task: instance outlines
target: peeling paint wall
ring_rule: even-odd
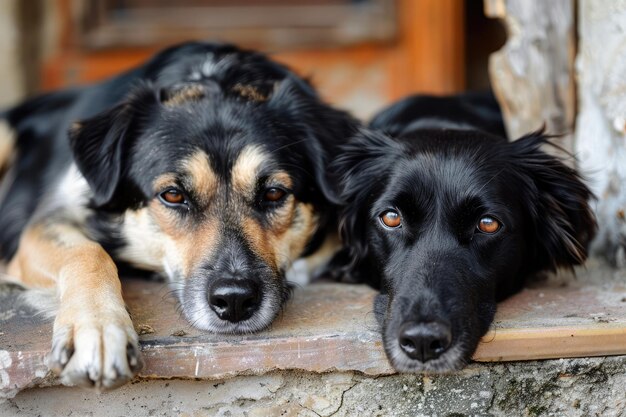
[[[613,263],[621,267],[626,267],[626,64],[626,0],[579,0],[579,52],[577,60],[579,106],[576,134],[576,148],[581,168],[588,178],[591,186],[598,198],[597,208],[600,230],[593,249],[597,253],[607,256]]]

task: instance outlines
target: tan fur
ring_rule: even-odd
[[[199,225],[191,225],[180,219],[175,212],[164,206],[155,199],[149,206],[138,210],[130,210],[126,212],[122,232],[128,245],[118,254],[121,259],[137,267],[141,267],[163,273],[167,267],[180,273],[183,277],[187,277],[206,258],[211,256],[217,246],[219,238],[219,229],[215,219],[209,219]]]
[[[6,121],[0,119],[0,172],[7,168],[11,161],[14,153],[15,145],[17,137],[16,133],[13,130]]]
[[[205,97],[205,91],[202,85],[198,84],[194,84],[183,87],[179,90],[174,92],[175,93],[162,103],[167,106],[178,106],[184,103],[191,101],[197,101]]]
[[[89,239],[79,225],[84,223],[85,212],[61,205],[67,201],[67,192],[79,198],[79,207],[86,207],[87,187],[84,179],[77,181],[71,167],[59,191],[49,203],[54,207],[54,217],[30,225],[23,233],[17,253],[8,266],[8,272],[26,287],[49,289],[31,294],[30,299],[42,305],[46,296],[56,302],[48,303],[50,311],[56,309],[50,367],[58,373],[64,383],[110,388],[128,381],[141,365],[136,332],[125,308],[116,267],[113,261],[100,245]],[[208,155],[199,151],[180,163],[183,174],[166,173],[155,180],[153,187],[156,194],[170,187],[181,186],[194,195],[193,214],[167,207],[156,197],[147,206],[124,213],[121,232],[128,244],[116,254],[123,260],[147,269],[167,272],[172,279],[189,278],[218,252],[225,228],[238,229],[254,252],[260,257],[280,276],[302,252],[317,227],[317,217],[312,206],[296,200],[293,194],[288,195],[282,205],[268,212],[266,222],[258,221],[252,205],[256,196],[259,172],[270,158],[257,145],[245,148],[233,165],[230,184],[224,184],[213,170]],[[265,185],[292,188],[293,181],[287,172],[273,172]]]
[[[176,271],[180,276],[187,277],[200,265],[213,257],[219,246],[224,223],[241,230],[254,252],[276,271],[284,271],[302,252],[317,227],[317,218],[312,206],[303,204],[290,194],[282,207],[272,211],[268,228],[250,215],[250,200],[255,197],[259,171],[269,157],[257,146],[247,146],[241,153],[233,165],[229,187],[232,191],[228,201],[218,191],[221,186],[218,175],[212,170],[208,156],[200,150],[181,164],[181,168],[188,173],[187,189],[200,199],[202,208],[205,212],[204,219],[198,224],[198,219],[192,220],[164,206],[155,198],[148,207],[126,212],[123,232],[128,245],[120,255],[122,259],[138,266],[150,267],[151,269]],[[273,172],[267,181],[268,185],[279,185],[288,189],[293,186],[293,180],[285,171]],[[154,180],[155,193],[176,185],[176,177],[172,174],[165,174]]]
[[[317,277],[327,266],[329,262],[337,252],[341,249],[342,245],[339,236],[335,233],[330,233],[326,238],[320,248],[310,255],[306,257],[295,260],[287,271],[286,276],[287,280],[300,286],[308,284],[313,277]]]
[[[27,287],[55,289],[58,306],[54,324],[52,350],[49,361],[51,369],[57,372],[65,384],[95,385],[98,389],[109,388],[122,384],[132,377],[139,362],[135,353],[128,363],[127,347],[130,343],[137,352],[137,337],[123,301],[120,282],[114,262],[101,246],[85,237],[80,230],[62,222],[57,224],[47,223],[31,225],[24,231],[16,254],[9,264],[8,273],[16,278]]]
[[[256,185],[258,172],[264,162],[268,160],[268,156],[259,146],[249,145],[242,150],[234,164],[231,172],[232,184],[232,188],[237,192],[249,198],[252,198]]]
[[[154,200],[149,207],[150,214],[159,232],[153,232],[151,237],[145,237],[153,240],[156,245],[161,245],[162,262],[167,262],[169,266],[177,270],[185,277],[204,260],[212,255],[216,249],[219,238],[219,228],[216,220],[207,215],[208,219],[199,225],[192,225],[180,220],[173,211]]]
[[[255,254],[265,261],[274,271],[278,271],[277,256],[276,256],[273,236],[259,224],[259,222],[252,218],[244,218],[242,222],[242,230],[247,240]]]
[[[282,235],[278,236],[275,242],[276,246],[278,264],[283,271],[289,267],[293,261],[301,255],[317,228],[318,224],[318,216],[316,215],[312,205],[299,203],[296,208],[296,214],[293,224]]]
[[[204,151],[198,151],[184,161],[183,161],[181,165],[184,170],[188,172],[191,180],[191,185],[197,196],[203,204],[207,204],[210,202],[217,190],[218,184],[218,178],[210,164],[209,156]]]
[[[327,265],[332,258],[342,247],[342,242],[337,233],[331,233],[326,238],[320,248],[314,253],[303,259],[306,262],[308,271],[313,275]]]
[[[301,254],[317,225],[312,206],[303,204],[290,195],[282,206],[271,214],[270,227],[266,229],[258,221],[251,217],[244,217],[241,221],[241,227],[247,239],[254,251],[274,269],[283,271]],[[258,172],[268,157],[259,147],[249,146],[242,151],[232,169],[232,187],[244,196],[249,198],[254,195],[257,188]],[[293,188],[293,180],[286,172],[280,171],[272,174],[267,181],[267,185],[280,185],[288,189]]]
[[[317,219],[312,206],[303,204],[290,195],[285,202],[283,206],[272,213],[268,229],[253,217],[246,214],[247,210],[242,207],[237,221],[246,239],[257,255],[276,271],[284,271],[302,252],[317,227]],[[260,170],[270,157],[260,147],[251,145],[243,149],[233,166],[231,173],[231,188],[248,201],[255,197]],[[288,189],[293,187],[293,180],[286,172],[280,171],[272,174],[267,181],[267,185],[279,185]]]
[[[8,274],[17,278],[28,287],[49,287],[58,285],[60,297],[69,289],[71,280],[78,279],[84,276],[84,285],[112,285],[119,289],[119,280],[117,276],[117,270],[111,258],[100,245],[86,238],[81,232],[70,225],[61,223],[45,225],[41,224],[28,227],[22,235],[17,253],[8,265]],[[78,277],[74,278],[71,274],[79,272]],[[95,278],[94,283],[90,282],[89,278]]]
[[[155,220],[150,208],[147,207],[136,210],[129,210],[125,212],[122,232],[127,244],[123,251],[117,255],[123,260],[137,267],[161,272],[163,268],[163,260],[165,253],[165,245],[168,238],[166,234],[155,224]],[[154,201],[154,205],[162,206],[158,201]]]
[[[215,220],[208,220],[191,233],[185,236],[181,236],[177,240],[182,250],[180,256],[182,263],[182,271],[186,276],[191,271],[199,266],[218,250],[218,245],[220,238],[220,230],[219,226]]]
[[[174,270],[184,276],[188,276],[194,268],[206,257],[211,255],[218,241],[218,228],[214,219],[207,215],[207,220],[199,225],[195,223],[191,224],[170,208],[164,206],[155,198],[148,206],[137,210],[129,210],[125,213],[122,231],[128,244],[118,256],[122,259],[138,267],[148,268],[155,271]],[[183,180],[186,190],[191,191],[202,207],[208,210],[217,193],[218,177],[212,169],[208,155],[204,151],[199,151],[180,163],[180,168],[188,173]],[[158,193],[170,187],[178,186],[176,176],[172,173],[167,173],[158,177],[153,184],[154,193]]]
[[[23,284],[27,287],[42,288],[54,287],[57,283],[59,272],[63,265],[63,257],[58,254],[64,251],[60,245],[53,244],[45,235],[50,233],[47,229],[42,226],[30,227],[22,234],[17,252],[8,265],[7,273]],[[36,253],[38,256],[28,256]]]
[[[242,229],[247,240],[255,253],[277,271],[285,271],[290,265],[302,252],[317,227],[317,219],[311,205],[300,203],[292,195],[282,208],[273,214],[270,230],[263,228],[261,224],[252,218],[243,218],[242,223]]]
[[[262,94],[258,89],[251,85],[244,85],[239,83],[234,86],[232,90],[238,94],[243,98],[250,101],[263,102],[268,100],[269,96]]]
[[[167,173],[161,175],[154,180],[153,185],[153,192],[157,193],[162,191],[169,187],[176,186],[176,176],[171,173]]]
[[[293,186],[293,181],[291,177],[287,173],[283,171],[278,171],[280,172],[273,173],[268,179],[268,183],[273,184],[278,184],[290,190]]]

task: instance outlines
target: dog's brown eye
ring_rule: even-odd
[[[178,190],[174,189],[170,189],[160,194],[161,198],[166,202],[170,204],[184,204],[185,202],[185,198],[182,192]]]
[[[285,196],[286,192],[280,188],[276,188],[272,187],[267,189],[264,194],[263,197],[265,201],[274,202],[276,202],[280,200]]]
[[[401,217],[399,213],[394,210],[387,210],[380,215],[380,219],[382,223],[386,226],[390,228],[398,228],[401,224]]]
[[[492,234],[497,232],[501,227],[499,221],[494,218],[489,216],[484,216],[486,217],[481,218],[477,226],[478,230],[484,233],[488,234]]]

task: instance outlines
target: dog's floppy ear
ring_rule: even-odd
[[[319,212],[318,230],[307,247],[303,256],[311,253],[318,248],[326,236],[328,225],[334,223],[336,210],[328,207],[340,205],[339,189],[336,179],[331,175],[330,168],[331,161],[339,152],[339,146],[354,135],[360,123],[348,113],[331,107],[322,102],[313,88],[307,81],[289,74],[285,77],[274,83],[272,92],[268,96],[267,104],[270,109],[280,115],[283,120],[288,119],[288,125],[299,132],[298,146],[302,147],[301,153],[306,159],[306,166],[302,167],[310,178],[313,189],[308,193],[317,207],[324,207]]]
[[[560,158],[548,154],[540,149],[544,145],[559,147],[540,131],[523,137],[511,144],[516,171],[520,167],[519,178],[521,185],[525,191],[523,203],[528,205],[533,226],[536,266],[537,270],[548,269],[555,270],[559,267],[570,268],[574,265],[581,264],[587,259],[587,247],[595,234],[597,226],[590,202],[595,197],[582,180],[581,176],[576,170],[565,165]]]
[[[133,184],[126,180],[126,174],[128,153],[151,119],[159,112],[159,108],[172,108],[203,99],[207,94],[207,86],[196,83],[185,83],[159,89],[149,83],[142,83],[134,88],[124,101],[93,117],[74,124],[69,131],[69,139],[75,162],[93,191],[92,204],[98,208],[123,209],[140,201],[141,193]]]
[[[113,201],[125,175],[125,164],[129,150],[154,109],[155,105],[159,103],[158,92],[147,84],[138,87],[121,103],[93,117],[74,124],[71,128],[69,134],[70,146],[77,166],[90,186],[93,193],[92,202],[96,207],[116,206],[121,204]]]
[[[339,154],[331,165],[332,175],[336,177],[339,183],[339,196],[342,206],[339,222],[340,234],[347,251],[336,258],[343,258],[344,270],[339,272],[341,281],[371,281],[369,277],[360,276],[356,277],[351,275],[364,275],[359,267],[369,257],[368,239],[367,235],[370,224],[370,209],[380,190],[384,189],[384,185],[389,179],[389,170],[403,153],[403,148],[399,143],[381,133],[362,128],[348,143],[341,147]]]
[[[269,105],[283,115],[290,115],[292,123],[304,131],[308,137],[304,142],[313,170],[314,177],[317,187],[327,201],[338,205],[340,201],[339,191],[334,178],[330,175],[329,164],[339,151],[339,146],[355,135],[360,123],[348,113],[331,107],[322,102],[309,82],[298,77],[288,75],[282,80],[276,83],[269,99]]]

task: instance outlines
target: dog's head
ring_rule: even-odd
[[[183,312],[194,326],[211,331],[237,333],[257,331],[268,326],[288,297],[289,289],[284,276],[291,263],[316,245],[327,218],[327,208],[334,196],[325,178],[326,153],[330,143],[348,135],[354,123],[350,117],[323,104],[304,81],[285,71],[265,76],[248,71],[244,75],[221,78],[216,75],[199,79],[192,73],[192,79],[173,86],[140,85],[123,103],[104,113],[76,125],[70,135],[75,162],[91,188],[94,213],[90,225],[95,237],[119,259],[147,269],[164,271],[176,288]]]
[[[341,217],[342,236],[352,255],[352,271],[369,262],[364,269],[380,275],[381,295],[377,300],[374,311],[382,324],[385,349],[394,367],[401,371],[446,371],[460,368],[466,364],[493,320],[497,300],[519,289],[525,277],[535,272],[580,264],[586,259],[586,246],[595,232],[595,220],[588,204],[591,194],[575,171],[540,149],[550,142],[540,134],[533,134],[512,142],[475,131],[422,130],[399,139],[392,139],[380,133],[364,131],[346,147],[333,168],[342,175],[342,194],[346,207]]]

